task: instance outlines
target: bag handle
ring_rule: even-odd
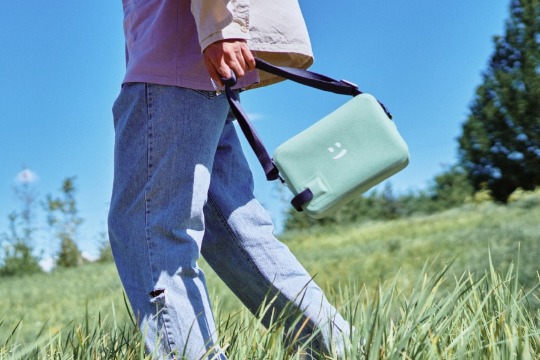
[[[298,83],[325,91],[332,92],[338,94],[355,96],[361,94],[362,94],[357,85],[346,80],[337,80],[311,71],[289,67],[281,67],[273,65],[256,57],[256,68],[263,71],[294,81]],[[384,104],[378,101],[381,106],[388,117],[392,120],[392,115],[385,106]]]
[[[321,74],[301,69],[289,67],[281,67],[273,65],[256,57],[256,68],[263,71],[291,80],[301,84],[322,90],[339,94],[355,96],[362,93],[358,88],[358,86],[345,80],[336,80]]]

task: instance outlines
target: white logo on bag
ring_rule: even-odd
[[[335,148],[333,147],[329,147],[328,150],[332,154],[338,150],[340,150],[340,151],[337,155],[333,157],[333,160],[337,160],[341,158],[347,154],[347,149],[341,149],[342,147],[341,143],[337,142],[335,144]]]

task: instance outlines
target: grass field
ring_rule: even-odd
[[[490,358],[535,358],[540,349],[540,337],[537,290],[540,248],[540,195],[536,193],[519,199],[505,207],[489,203],[473,204],[437,214],[387,222],[376,222],[339,228],[328,228],[288,234],[282,238],[358,330],[367,344],[362,350],[367,358]],[[113,264],[92,264],[80,268],[21,278],[0,278],[0,359],[31,358],[67,359],[144,358],[139,336],[129,319],[120,282]],[[295,358],[295,352],[282,342],[282,330],[278,319],[273,332],[261,328],[257,319],[246,312],[212,272],[207,269],[209,286],[220,328],[221,341],[233,359],[278,359]],[[347,358],[360,358],[354,348]]]

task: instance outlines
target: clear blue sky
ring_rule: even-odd
[[[80,214],[84,219],[79,246],[86,252],[96,254],[97,233],[106,229],[106,219],[112,179],[113,128],[110,108],[119,90],[124,68],[121,0],[69,1],[28,1],[3,2],[0,6],[0,142],[1,151],[0,182],[0,233],[8,227],[7,214],[18,206],[12,191],[17,175],[25,166],[38,176],[33,185],[42,197],[49,193],[57,193],[63,179],[69,176],[76,176]],[[503,32],[509,1],[494,0],[416,1],[369,1],[361,0],[325,1],[301,0],[316,59],[312,70],[337,78],[345,78],[360,85],[360,89],[378,96],[393,112],[399,129],[410,148],[411,162],[408,168],[390,180],[396,191],[424,189],[434,176],[456,160],[456,140],[474,94],[493,48],[492,37]],[[289,83],[245,93],[243,100],[246,110],[253,115],[257,129],[270,150],[323,116],[348,99]],[[276,185],[267,183],[250,149],[245,147],[255,174],[256,194],[269,209],[278,224],[285,206],[281,199],[290,197]],[[57,245],[40,234],[36,245],[45,250],[45,256],[55,253]]]

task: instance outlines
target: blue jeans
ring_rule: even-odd
[[[256,311],[267,296],[275,297],[274,307],[278,313],[287,305],[302,315],[308,322],[302,334],[307,336],[315,330],[321,331],[311,345],[324,352],[337,343],[338,347],[349,332],[348,324],[329,303],[318,286],[285,245],[274,237],[272,220],[253,195],[253,180],[233,125],[226,97],[210,92],[150,84],[132,83],[124,86],[113,108],[115,132],[114,181],[109,218],[110,241],[118,271],[141,330],[145,335],[145,345],[156,357],[198,359],[209,353],[208,358],[226,359],[217,342],[216,330],[203,271],[197,266],[200,254],[252,313]]]

